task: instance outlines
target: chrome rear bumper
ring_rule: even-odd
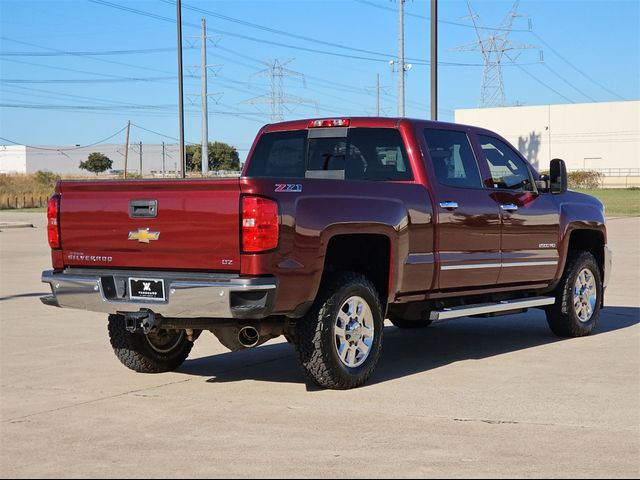
[[[66,308],[72,308],[113,314],[149,310],[168,318],[223,318],[258,319],[268,316],[273,307],[277,285],[274,277],[258,278],[242,278],[233,275],[127,271],[117,270],[98,270],[68,269],[61,272],[47,271],[42,272],[42,281],[51,285],[52,295],[40,298],[44,304]],[[165,290],[165,300],[130,300],[127,290],[127,281],[129,277],[160,279],[164,280]]]

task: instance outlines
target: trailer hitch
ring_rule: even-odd
[[[125,320],[125,327],[128,332],[133,333],[141,333],[148,334],[155,330],[160,328],[160,317],[159,319],[153,311],[141,311],[136,313],[131,312],[123,313]]]

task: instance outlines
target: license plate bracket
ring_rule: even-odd
[[[164,279],[137,278],[131,277],[128,279],[129,287],[129,298],[132,300],[159,301],[165,301],[165,296]]]

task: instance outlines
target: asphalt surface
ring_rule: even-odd
[[[33,223],[35,228],[14,228],[0,231],[0,474],[1,478],[47,477],[342,477],[639,477],[640,465],[640,218],[610,220],[609,241],[615,251],[613,275],[607,294],[607,306],[592,337],[561,340],[552,335],[541,312],[489,319],[457,319],[416,331],[402,331],[390,326],[385,331],[384,350],[378,367],[366,387],[344,392],[318,390],[305,381],[291,346],[273,341],[252,351],[228,354],[211,334],[202,334],[189,358],[178,372],[156,375],[135,374],[119,364],[109,345],[104,315],[42,306],[37,298],[47,292],[39,273],[50,265],[43,214],[0,213],[0,221]]]

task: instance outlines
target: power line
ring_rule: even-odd
[[[128,106],[140,105],[138,104],[132,104],[128,102],[124,102],[115,100],[107,100],[103,98],[91,97],[66,93],[56,92],[49,90],[40,89],[36,88],[17,85],[11,85],[4,88],[24,90],[31,92],[38,92],[50,95],[40,95],[31,93],[27,94],[30,96],[38,96],[51,99],[60,99],[54,97],[75,98],[84,100],[88,100],[105,104],[113,103]],[[13,92],[21,95],[28,95],[25,93],[18,92]],[[175,105],[171,106],[175,108]]]
[[[606,91],[621,100],[628,100],[615,92],[614,92],[604,85],[594,79],[576,66],[561,54],[541,37],[540,35],[533,31],[530,32],[544,45],[562,60],[583,76],[589,80],[593,83]]]
[[[107,74],[99,72],[93,72],[85,70],[80,70],[72,68],[62,67],[58,66],[41,64],[37,63],[20,60],[1,58],[0,61],[3,62],[8,62],[21,64],[56,70],[77,73],[99,76],[106,78],[119,79],[127,79],[132,77],[126,77],[118,75]]]
[[[546,64],[547,63],[542,63],[543,66],[553,74],[559,78],[561,80],[579,93],[593,102],[594,102],[598,101],[592,97],[581,90],[579,88],[562,76],[557,72]]]
[[[32,104],[15,104],[1,103],[0,106],[6,108],[27,108],[38,109],[61,110],[87,110],[100,111],[123,110],[129,111],[134,110],[158,110],[170,108],[175,108],[175,105],[130,105],[126,106],[116,105],[103,105],[99,106],[87,105],[54,105]]]
[[[356,2],[380,9],[390,11],[395,13],[397,11],[395,9],[366,0],[355,0]],[[438,23],[455,26],[467,28],[474,28],[473,26],[459,22],[450,21],[446,20],[438,19]],[[423,20],[430,20],[431,17],[417,14],[413,13],[406,13],[407,16],[417,18]],[[480,26],[479,28],[488,30],[499,31],[503,30],[506,31],[506,29]],[[513,29],[508,31],[527,32],[528,30]]]
[[[350,54],[330,51],[290,44],[277,41],[264,39],[242,34],[236,32],[223,30],[215,28],[208,28],[208,31],[234,38],[238,38],[258,43],[262,45],[271,45],[306,52],[365,61],[383,63],[387,63],[392,56],[385,53],[370,51],[322,41],[308,37],[278,31],[278,33],[299,38],[303,38],[307,41],[311,41],[315,44],[320,43],[330,44],[336,48],[341,48],[357,52],[370,52],[370,55],[377,55],[379,58],[354,54]],[[171,23],[175,23],[175,19],[150,12],[134,8],[104,0],[89,0],[90,2],[128,12]],[[443,66],[478,66],[475,64],[466,64],[450,62],[443,62]],[[406,60],[418,65],[428,65],[423,59],[417,59],[407,58]],[[188,22],[183,22],[183,25],[195,28],[200,28],[196,24]],[[209,12],[202,9],[197,9],[196,11]],[[269,27],[258,26],[262,29],[268,29]],[[209,13],[214,16],[219,14]]]
[[[155,82],[175,79],[175,76],[166,76],[162,77],[139,77],[92,79],[0,79],[0,83],[13,84],[40,84],[44,83],[49,84],[70,84],[93,83],[112,83],[135,82]]]
[[[136,49],[122,50],[90,51],[69,51],[47,52],[20,51],[16,52],[10,52],[6,51],[0,52],[0,56],[38,57],[69,56],[102,56],[121,55],[144,54],[167,52],[175,52],[177,48],[173,47],[167,48]]]
[[[160,73],[170,74],[174,74],[176,73],[144,66],[131,64],[102,58],[88,55],[68,53],[71,55],[76,57],[85,58],[105,63],[119,65],[137,69],[141,69],[147,71],[154,71]],[[17,40],[2,36],[0,36],[0,40],[3,40],[32,47],[39,48],[45,50],[60,53],[65,51],[62,50],[48,47],[28,42]]]
[[[579,68],[559,52],[541,37],[538,33],[531,29],[510,29],[510,31],[516,32],[529,33],[536,37],[544,46],[550,50],[559,58],[570,66],[581,75],[602,89],[621,100],[627,100],[627,98],[623,97],[596,80]],[[554,70],[547,67],[553,73],[570,86],[581,94],[593,101],[597,101],[592,97],[585,93],[563,77]],[[366,0],[355,0],[356,2],[387,11],[395,12],[395,9]],[[438,19],[438,23],[468,28],[474,28],[474,26],[462,23]],[[482,30],[505,31],[508,29],[482,26],[479,25],[475,28]],[[410,13],[406,13],[407,16],[417,18],[424,20],[429,20],[428,16]],[[413,61],[416,66],[422,63]],[[536,62],[532,64],[543,63],[541,62]],[[530,65],[528,64],[518,64],[521,65]],[[458,67],[463,65],[454,65]]]
[[[156,131],[146,128],[132,122],[130,125],[142,130],[159,136],[162,137],[174,140],[179,142],[179,139]],[[197,143],[188,141],[185,143],[193,145],[197,145]]]
[[[533,79],[537,82],[544,86],[566,100],[571,103],[575,103],[575,102],[558,91],[534,75],[523,67],[514,62],[517,67],[527,75]],[[513,61],[508,55],[506,56],[512,61]]]
[[[349,51],[375,55],[387,58],[391,57],[388,53],[378,52],[370,50],[357,48],[344,45],[317,38],[308,37],[303,35],[295,34],[291,32],[284,31],[250,22],[221,14],[198,7],[191,6],[183,3],[183,8],[234,23],[268,32],[277,34],[317,44],[325,45]],[[165,3],[175,5],[175,0],[159,0]]]
[[[30,148],[39,150],[52,151],[56,151],[60,152],[65,151],[71,151],[86,148],[100,144],[104,143],[109,140],[116,136],[122,132],[128,127],[125,126],[113,134],[99,141],[90,144],[68,148],[57,148],[55,149],[39,147],[27,145],[2,137],[0,139],[13,144],[18,145],[24,146]]]

